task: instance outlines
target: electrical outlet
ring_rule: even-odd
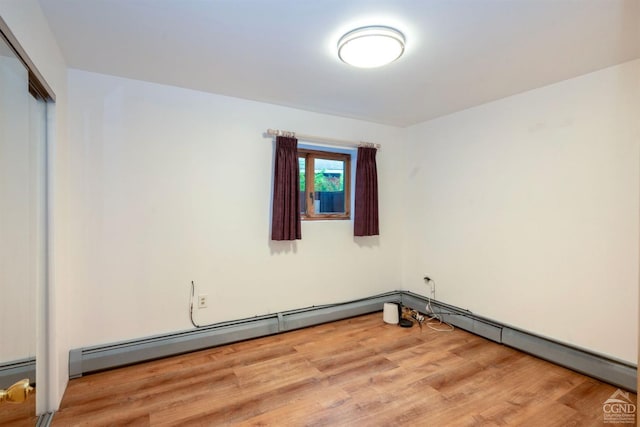
[[[205,294],[203,294],[198,296],[198,308],[200,309],[207,308],[208,298],[209,297]]]

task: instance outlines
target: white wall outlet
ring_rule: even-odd
[[[202,294],[198,296],[198,309],[207,308],[208,301],[208,297],[206,294]]]

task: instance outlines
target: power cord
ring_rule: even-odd
[[[195,294],[195,286],[194,281],[191,281],[191,288],[190,307],[190,311],[189,309],[191,324],[196,328],[201,328],[202,326],[197,324],[194,319],[193,310]]]
[[[430,278],[425,276],[424,279],[426,284],[433,283],[433,286],[429,290],[427,298],[427,303],[426,307],[428,319],[426,325],[431,329],[438,332],[450,332],[454,330],[454,326],[448,323],[443,321],[442,316],[443,312],[436,313],[431,304],[431,295],[433,294],[435,300],[435,282]],[[446,327],[442,327],[441,325],[446,325]]]

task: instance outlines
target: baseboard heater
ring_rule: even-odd
[[[289,331],[383,310],[384,302],[400,302],[399,292],[390,292],[346,303],[312,307],[233,321],[217,323],[212,325],[182,332],[154,336],[142,339],[118,342],[111,344],[71,350],[69,361],[69,378],[76,378],[88,373],[208,348],[240,341]]]
[[[637,366],[602,355],[536,335],[474,314],[460,308],[432,300],[431,304],[435,313],[440,314],[443,320],[455,326],[491,340],[535,356],[548,361],[633,392],[637,393]],[[401,300],[403,304],[417,310],[424,311],[427,301],[426,297],[409,292],[402,292]]]
[[[427,301],[426,297],[407,291],[395,291],[345,303],[313,307],[221,323],[181,332],[154,336],[142,339],[118,342],[112,344],[70,350],[69,368],[70,378],[76,378],[89,373],[180,354],[259,337],[285,332],[382,310],[385,302],[399,303],[424,313]],[[495,342],[511,347],[633,392],[637,392],[637,366],[538,336],[444,303],[432,300],[431,306],[447,323]]]
[[[36,362],[35,358],[27,358],[9,362],[0,363],[0,389],[6,388],[15,383],[23,379],[28,378],[31,383],[35,383],[36,376]]]

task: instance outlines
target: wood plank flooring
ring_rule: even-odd
[[[602,404],[617,388],[460,330],[441,332],[415,327],[407,329],[383,323],[381,312],[327,324],[95,374],[70,381],[59,412],[54,416],[53,426],[301,426],[480,426],[604,426]]]

